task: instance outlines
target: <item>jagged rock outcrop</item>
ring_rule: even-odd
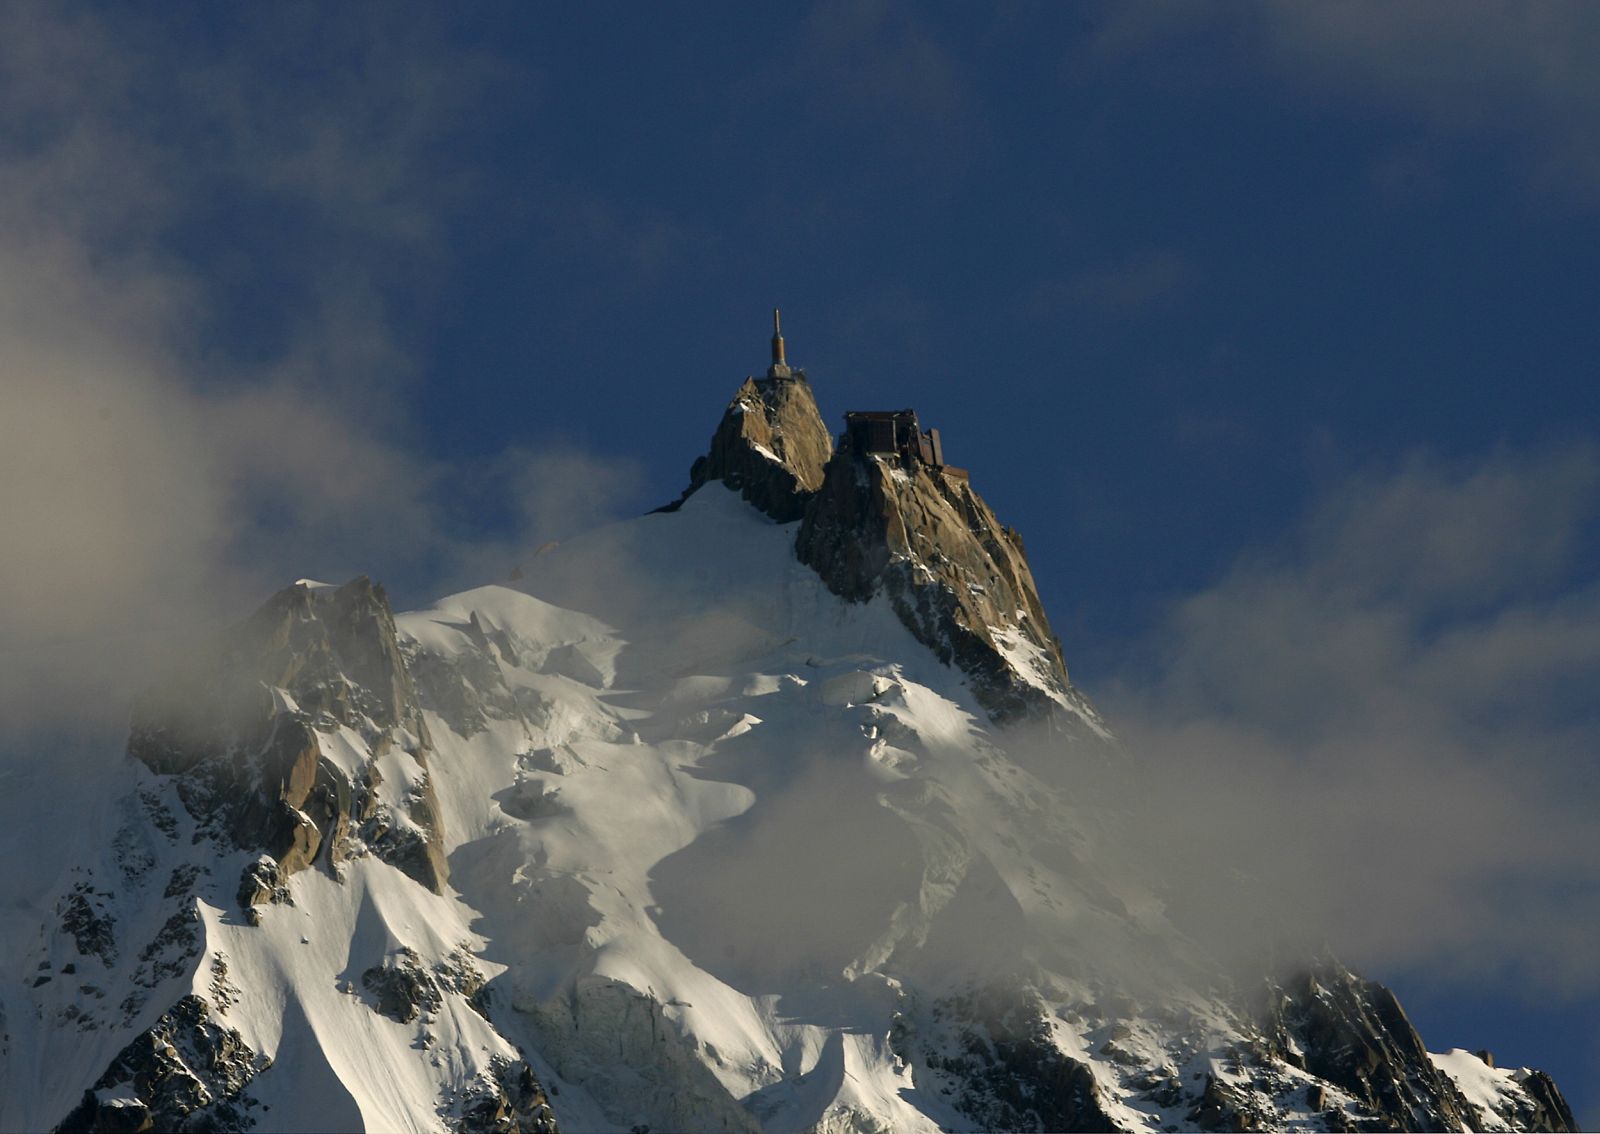
[[[492,1080],[483,1091],[462,1107],[461,1118],[451,1125],[461,1134],[560,1134],[558,1125],[543,1088],[525,1061],[497,1059],[492,1062]]]
[[[809,384],[802,375],[788,378],[747,379],[728,406],[711,441],[709,452],[695,461],[691,469],[691,481],[684,498],[709,482],[719,480],[742,494],[746,500],[782,524],[801,519],[810,496],[822,485],[824,468],[832,453],[832,438],[821,417]]]
[[[939,453],[829,452],[808,387],[779,378],[746,384],[695,476],[732,485],[788,527],[764,524],[718,488],[674,516],[642,518],[658,561],[692,560],[692,603],[745,575],[773,582],[750,611],[757,634],[655,672],[637,655],[617,681],[619,652],[662,632],[653,611],[581,614],[505,587],[486,587],[396,621],[372,583],[291,587],[141,703],[128,751],[144,764],[104,859],[61,883],[0,1019],[0,1074],[19,1047],[50,1043],[0,1083],[0,1107],[64,1064],[57,1089],[8,1127],[105,1130],[288,1127],[283,1099],[350,1096],[342,1124],[401,1129],[417,1114],[449,1130],[552,1133],[557,1106],[570,1127],[672,1130],[1200,1130],[1571,1129],[1571,1110],[1542,1072],[1497,1070],[1463,1051],[1429,1056],[1391,993],[1326,959],[1291,981],[1242,977],[1201,956],[1092,838],[1116,818],[1065,752],[1074,802],[1009,757],[1006,737],[950,709],[977,700],[1001,722],[1046,715],[1098,732],[1099,720],[1072,687],[1017,538]],[[780,569],[793,546],[834,592],[856,603],[879,596],[951,669],[931,665],[873,610],[833,601],[806,571]],[[454,887],[445,887],[431,763],[453,832]],[[824,445],[802,461],[786,442],[800,420]],[[758,559],[716,542],[724,530],[761,540]],[[348,879],[343,888],[295,874],[311,865]],[[214,911],[235,901],[259,929]],[[385,862],[444,895],[422,895]]]
[[[905,1015],[898,1018],[890,1041],[903,1058],[920,1067],[920,1076],[949,1097],[954,1106],[985,1130],[1111,1131],[1120,1128],[1105,1109],[1091,1068],[1063,1053],[1053,1039],[1052,1030],[1036,996],[1024,987],[1003,982],[975,988],[934,1004],[920,1021]]]
[[[430,741],[416,692],[398,644],[393,613],[383,589],[363,576],[337,588],[296,584],[277,593],[254,615],[145,694],[136,707],[127,751],[156,773],[179,777],[179,796],[204,831],[243,849],[264,852],[276,865],[276,881],[264,886],[260,877],[241,878],[240,901],[248,906],[269,900],[282,880],[321,859],[333,867],[356,854],[372,852],[439,893],[447,876],[437,804],[426,765]],[[341,729],[354,734],[368,755],[358,769],[330,757],[325,748]],[[404,781],[385,785],[384,757],[401,752]]]
[[[1062,652],[1039,598],[1019,533],[1001,524],[963,474],[884,454],[854,452],[847,436],[827,466],[822,486],[809,503],[795,543],[798,557],[817,571],[833,592],[851,601],[864,601],[882,592],[914,635],[944,661],[965,673],[979,702],[999,724],[1065,709],[1068,725],[1100,728],[1097,714],[1069,680]]]
[[[1476,1113],[1452,1081],[1437,1068],[1393,992],[1381,984],[1363,979],[1331,958],[1323,958],[1281,987],[1269,986],[1264,1032],[1270,1050],[1278,1057],[1347,1092],[1386,1129],[1404,1131],[1475,1128],[1478,1124]]]
[[[225,1132],[249,1130],[255,1124],[245,1087],[271,1062],[257,1055],[234,1030],[216,1023],[203,999],[190,994],[122,1049],[72,1112],[56,1128],[59,1134],[193,1130]]]
[[[1527,1106],[1521,1105],[1521,1099],[1513,1101],[1498,1115],[1518,1129],[1553,1134],[1576,1131],[1580,1128],[1567,1101],[1551,1077],[1543,1071],[1529,1070],[1514,1076],[1527,1100]]]
[[[1208,1075],[1205,1080],[1205,1087],[1197,1103],[1186,1117],[1202,1131],[1226,1131],[1237,1132],[1271,1129],[1266,1120],[1256,1110],[1245,1092],[1230,1086],[1214,1076]]]
[[[458,947],[447,959],[428,968],[414,949],[402,946],[387,955],[380,964],[369,967],[361,975],[362,988],[374,998],[374,1010],[401,1023],[410,1023],[419,1017],[438,1012],[449,994],[459,994],[479,1014],[488,1019],[484,977],[466,950]]]

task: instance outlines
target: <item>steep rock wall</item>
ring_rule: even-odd
[[[964,476],[882,455],[853,453],[846,438],[836,453],[807,380],[798,378],[747,379],[726,408],[706,454],[694,461],[689,488],[671,510],[705,484],[720,480],[779,523],[803,520],[796,537],[797,558],[817,571],[835,594],[859,603],[883,592],[907,627],[944,662],[965,673],[981,706],[1000,724],[1048,716],[1074,731],[1106,735],[1093,706],[1070,683],[1061,650],[1039,598],[1019,533],[1001,524]]]
[[[827,465],[822,486],[809,503],[796,540],[796,556],[816,570],[835,594],[858,603],[883,592],[909,630],[942,660],[965,673],[980,703],[999,724],[1058,712],[1070,725],[1104,733],[1098,715],[1070,682],[1060,646],[1039,598],[1019,533],[1001,524],[964,475],[917,464],[908,465],[889,455],[855,453],[846,442]]]

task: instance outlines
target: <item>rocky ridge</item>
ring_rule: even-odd
[[[964,476],[886,455],[854,452],[846,442],[829,462],[822,486],[812,498],[796,536],[797,558],[816,570],[833,592],[850,601],[866,601],[881,592],[913,635],[943,661],[965,672],[978,701],[998,724],[1051,715],[1084,733],[1106,736],[1097,712],[1069,680],[1059,640],[1052,633],[1031,573],[1020,533],[1002,524]]]
[[[295,877],[316,866],[337,885],[354,863],[371,860],[436,896],[446,892],[445,834],[429,761],[436,757],[422,700],[401,649],[392,609],[382,588],[362,576],[340,587],[301,582],[272,596],[255,614],[154,684],[136,705],[127,752],[152,777],[131,800],[111,848],[119,877],[116,888],[102,887],[89,867],[57,904],[59,922],[46,956],[75,956],[66,964],[41,963],[38,983],[74,976],[91,999],[62,1013],[81,1033],[109,1035],[132,1026],[138,1029],[55,1129],[63,1131],[247,1130],[268,1116],[247,1087],[274,1062],[258,1054],[225,1017],[248,993],[235,982],[203,910],[231,897],[249,926],[263,927],[271,906],[295,907]],[[488,1024],[484,978],[469,953],[458,947],[426,968],[404,944],[361,974],[371,1012],[421,1029],[460,1002]],[[555,1119],[533,1070],[508,1053],[491,1056],[489,1069],[441,1109],[453,1130],[556,1133]],[[187,844],[201,853],[172,870],[156,901],[157,865]],[[237,888],[212,877],[214,864],[242,861]],[[95,1005],[123,978],[131,990],[113,1011]],[[176,994],[176,1002],[146,1027],[150,1010]]]
[[[893,1021],[884,1046],[945,1128],[1069,1130],[1145,1129],[1260,1130],[1571,1129],[1574,1122],[1552,1083],[1537,1072],[1501,1073],[1499,1110],[1477,1107],[1432,1060],[1391,993],[1327,959],[1253,997],[1218,989],[1201,998],[1133,991],[1116,978],[1042,958],[1019,962],[1012,979],[959,983],[938,991],[889,985]],[[441,1102],[444,1126],[456,1130],[554,1131],[564,1095],[547,1094],[530,1060],[600,1099],[615,1095],[656,1129],[788,1129],[779,1071],[758,1065],[749,1073],[766,1086],[742,1098],[725,1085],[733,1059],[682,1028],[686,1005],[611,976],[584,975],[554,995],[530,996],[513,983],[500,992],[467,948],[432,954],[400,944],[351,961],[349,994],[430,1049],[439,1022],[457,1003],[478,1019],[505,1011],[527,1048],[491,1059],[489,1071]],[[83,966],[152,968],[152,990],[192,972],[208,980],[206,997],[189,992],[118,1051],[59,1129],[247,1129],[270,1118],[252,1091],[275,1072],[270,1061],[226,1019],[252,978],[214,953],[207,973],[191,909],[195,896],[215,897],[202,868],[178,867],[164,883],[172,916],[152,910],[144,949],[121,944],[106,892],[82,882],[61,903],[62,936]],[[549,741],[571,712],[526,685],[514,660],[551,671],[549,689],[580,689],[564,672],[604,676],[596,665],[576,667],[571,643],[534,642],[492,612],[444,618],[462,648],[452,654],[413,636],[363,656],[384,659],[364,675],[393,699],[324,666],[342,648],[338,626],[392,626],[393,618],[330,618],[300,590],[275,597],[248,625],[287,631],[301,644],[272,659],[268,672],[300,687],[307,703],[357,704],[368,722],[400,720],[444,730],[429,752],[462,754],[504,730]],[[727,703],[713,732],[752,719],[748,707],[781,721],[780,700],[794,699],[794,712],[815,716],[818,702],[872,722],[869,752],[889,738],[900,773],[933,756],[929,740],[904,717],[909,678],[863,680],[851,669],[812,692],[791,686]],[[962,892],[977,879],[974,848],[937,793],[899,791],[885,797],[955,856],[927,877]],[[625,766],[638,742],[607,728],[604,742],[580,734],[517,759],[546,783],[576,783],[603,760]],[[540,880],[534,890],[558,950],[601,922],[592,912],[575,880],[523,862],[507,864]],[[179,847],[187,831],[207,842],[237,834],[233,822],[209,823],[205,814],[167,815],[151,790],[136,807],[149,844]],[[882,1114],[860,1098],[830,1108],[817,1130],[880,1130]],[[661,722],[629,710],[634,729],[673,736],[700,718],[681,694],[662,706]],[[301,872],[249,874],[281,901],[304,901]],[[916,973],[939,914],[893,954],[902,974]],[[157,776],[187,808],[203,797],[179,789],[216,752]],[[1013,792],[999,749],[974,752],[994,794]],[[534,831],[572,819],[569,811],[528,811],[519,805],[504,813]],[[1120,921],[1129,917],[1118,895],[1099,891],[1083,914]],[[1037,813],[1021,841],[1071,839]],[[227,748],[230,761],[271,758],[271,745]],[[1060,850],[1035,860],[1076,871],[1075,854]],[[340,604],[381,597],[356,579]],[[121,860],[149,877],[148,855],[130,849]],[[233,653],[248,674],[261,674],[261,658]],[[175,735],[147,727],[139,742]],[[958,861],[971,880],[944,877]],[[332,733],[339,717],[309,718]],[[840,1075],[853,1057],[848,1046],[838,1053]],[[826,1059],[809,1076],[827,1083]],[[213,690],[236,684],[221,674]],[[435,674],[419,683],[412,667]]]
[[[255,1053],[234,1030],[214,1020],[212,1007],[196,995],[185,996],[146,1031],[132,1039],[84,1096],[81,1104],[56,1127],[61,1134],[182,1130],[245,1131],[257,1124],[250,1112],[259,1104],[247,1094],[250,1081],[272,1063]]]
[[[298,583],[277,593],[252,617],[148,692],[135,707],[128,754],[157,774],[176,776],[183,805],[211,833],[263,856],[241,876],[240,900],[247,908],[280,899],[282,880],[320,860],[334,871],[355,855],[373,853],[439,894],[447,878],[443,833],[427,764],[431,743],[413,680],[400,653],[392,612],[383,589],[362,576],[338,588]]]

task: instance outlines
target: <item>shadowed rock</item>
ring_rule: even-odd
[[[1437,1069],[1393,992],[1382,985],[1362,978],[1331,958],[1323,958],[1284,986],[1270,989],[1264,1031],[1270,1048],[1277,1056],[1302,1065],[1305,1071],[1346,1091],[1386,1129],[1400,1131],[1477,1128],[1481,1119],[1450,1078]]]
[[[247,1111],[246,1086],[270,1063],[245,1044],[239,1032],[213,1021],[209,1008],[198,996],[188,995],[122,1049],[72,1112],[55,1129],[62,1134],[70,1132],[202,1130],[224,1132],[249,1130],[256,1123]]]

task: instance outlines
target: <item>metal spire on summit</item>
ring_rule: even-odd
[[[768,378],[785,378],[792,377],[792,369],[786,364],[784,340],[781,333],[781,316],[779,308],[774,308],[773,315],[774,333],[771,340],[772,362],[767,373]]]

